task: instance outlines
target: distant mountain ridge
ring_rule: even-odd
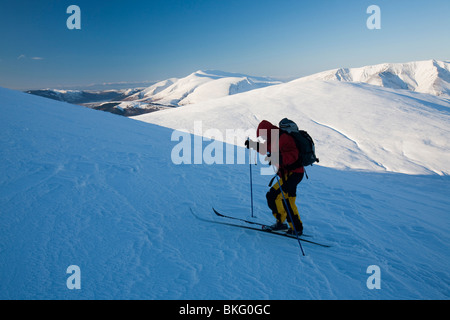
[[[356,68],[342,68],[330,70],[322,72],[301,78],[303,81],[318,80],[352,82],[361,82],[382,87],[396,89],[403,89],[421,93],[425,93],[440,96],[450,97],[450,61],[424,60],[426,61],[417,61],[405,63],[386,63]]]
[[[106,111],[125,116],[134,116],[157,111],[168,108],[179,107],[225,97],[283,83],[283,81],[268,77],[259,77],[238,73],[233,73],[216,70],[198,70],[183,78],[170,78],[153,84],[147,87],[115,90],[62,90],[54,89],[32,90],[25,92],[45,97],[74,104],[78,104],[99,110]],[[405,63],[386,63],[356,68],[341,68],[329,70],[293,80],[297,82],[324,81],[333,81],[363,83],[393,89],[401,89],[443,97],[450,98],[450,61],[425,60]]]
[[[28,93],[60,101],[86,106],[90,108],[127,116],[134,116],[139,114],[148,113],[171,107],[177,107],[236,94],[281,83],[281,81],[267,77],[258,77],[237,73],[232,73],[215,70],[199,70],[183,78],[172,78],[161,81],[144,88],[138,88],[94,91],[90,90],[70,90],[48,89],[25,91]]]
[[[81,104],[99,102],[103,102],[115,100],[123,100],[128,96],[133,94],[142,89],[140,89],[101,90],[72,90],[50,89],[40,89],[38,90],[29,90],[24,92],[48,98],[55,100],[66,102],[74,104]]]
[[[181,79],[173,78],[159,82],[129,97],[127,100],[139,101],[147,103],[158,103],[163,105],[176,106],[180,106],[240,93],[281,83],[281,81],[267,77],[258,77],[237,73],[233,73],[216,70],[199,70]]]

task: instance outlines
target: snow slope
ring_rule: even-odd
[[[332,80],[350,82],[361,82],[393,89],[404,89],[416,92],[425,93],[450,98],[450,62],[446,61],[426,60],[424,61],[417,61],[406,63],[387,63],[357,68],[342,68],[326,71],[302,78],[304,81],[317,80]]]
[[[132,95],[129,99],[129,100],[133,100],[145,98],[149,98],[157,94],[175,83],[178,79],[176,78],[172,78],[166,80],[160,81],[144,89],[140,92],[137,94]]]
[[[300,183],[298,201],[306,232],[312,235],[314,240],[332,244],[332,249],[303,244],[307,256],[301,256],[296,241],[257,232],[202,222],[191,216],[189,206],[202,218],[213,219],[210,207],[245,218],[250,215],[249,204],[248,165],[175,165],[171,160],[171,152],[178,142],[171,140],[172,130],[114,115],[0,88],[1,127],[0,144],[0,299],[448,299],[450,295],[449,250],[449,177],[436,175],[410,175],[381,172],[363,172],[315,166],[308,171],[310,178]],[[255,212],[260,222],[272,222],[265,204],[268,177],[257,174],[256,166],[253,179]],[[81,270],[81,290],[68,290],[66,268],[77,264]],[[381,272],[381,290],[369,290],[366,285],[369,265],[379,265]],[[442,106],[430,104],[423,113],[425,118],[432,109],[447,112]],[[441,148],[449,149],[448,140]],[[210,142],[203,141],[204,150]]]
[[[216,100],[195,104],[188,107],[162,111],[135,117],[136,119],[176,129],[184,129],[194,134],[195,121],[201,121],[201,134],[208,136],[208,129],[218,129],[222,134],[216,138],[226,141],[226,131],[230,129],[238,129],[254,131],[260,121],[266,119],[276,124],[285,116],[297,122],[300,127],[309,132],[316,142],[316,153],[324,166],[342,169],[346,168],[414,174],[426,174],[435,173],[443,175],[450,175],[450,153],[448,147],[450,132],[450,104],[448,99],[401,90],[388,89],[365,84],[312,80],[307,82],[302,78],[294,81]],[[243,135],[233,143],[242,146],[246,136]]]
[[[137,100],[148,103],[156,103],[164,105],[179,106],[190,104],[244,92],[263,87],[281,83],[280,81],[265,77],[255,77],[242,74],[232,73],[214,70],[208,70],[204,71],[200,70],[180,79],[173,78],[159,82],[145,89],[141,92],[129,98],[129,100]]]

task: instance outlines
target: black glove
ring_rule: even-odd
[[[252,140],[248,139],[245,141],[245,145],[247,149],[251,149],[249,148],[259,151],[259,142],[256,142]]]

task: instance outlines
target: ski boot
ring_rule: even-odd
[[[300,226],[296,228],[296,230],[295,230],[291,228],[289,228],[289,230],[285,233],[289,235],[294,235],[295,237],[296,233],[297,230],[298,235],[299,236],[301,236],[303,233],[303,228],[302,223]]]
[[[286,230],[288,229],[288,227],[286,223],[282,223],[277,221],[276,223],[270,226],[265,226],[264,225],[263,230],[271,232],[271,231],[275,231]]]

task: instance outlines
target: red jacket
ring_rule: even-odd
[[[280,171],[289,172],[285,167],[292,164],[298,160],[299,152],[293,137],[286,133],[282,133],[279,137],[278,146],[278,150],[280,153],[281,164],[274,163],[277,167],[281,168],[278,175],[281,175]],[[257,137],[262,136],[266,141],[264,145],[259,147],[259,152],[262,154],[270,153],[271,155],[276,157],[276,151],[272,153],[272,133],[280,134],[280,129],[269,122],[269,121],[264,120],[258,125],[257,132]],[[290,171],[291,172],[304,173],[304,167],[302,166],[298,168]],[[277,141],[274,141],[273,146],[276,147],[277,145]],[[279,130],[276,132],[272,132],[272,130]]]

